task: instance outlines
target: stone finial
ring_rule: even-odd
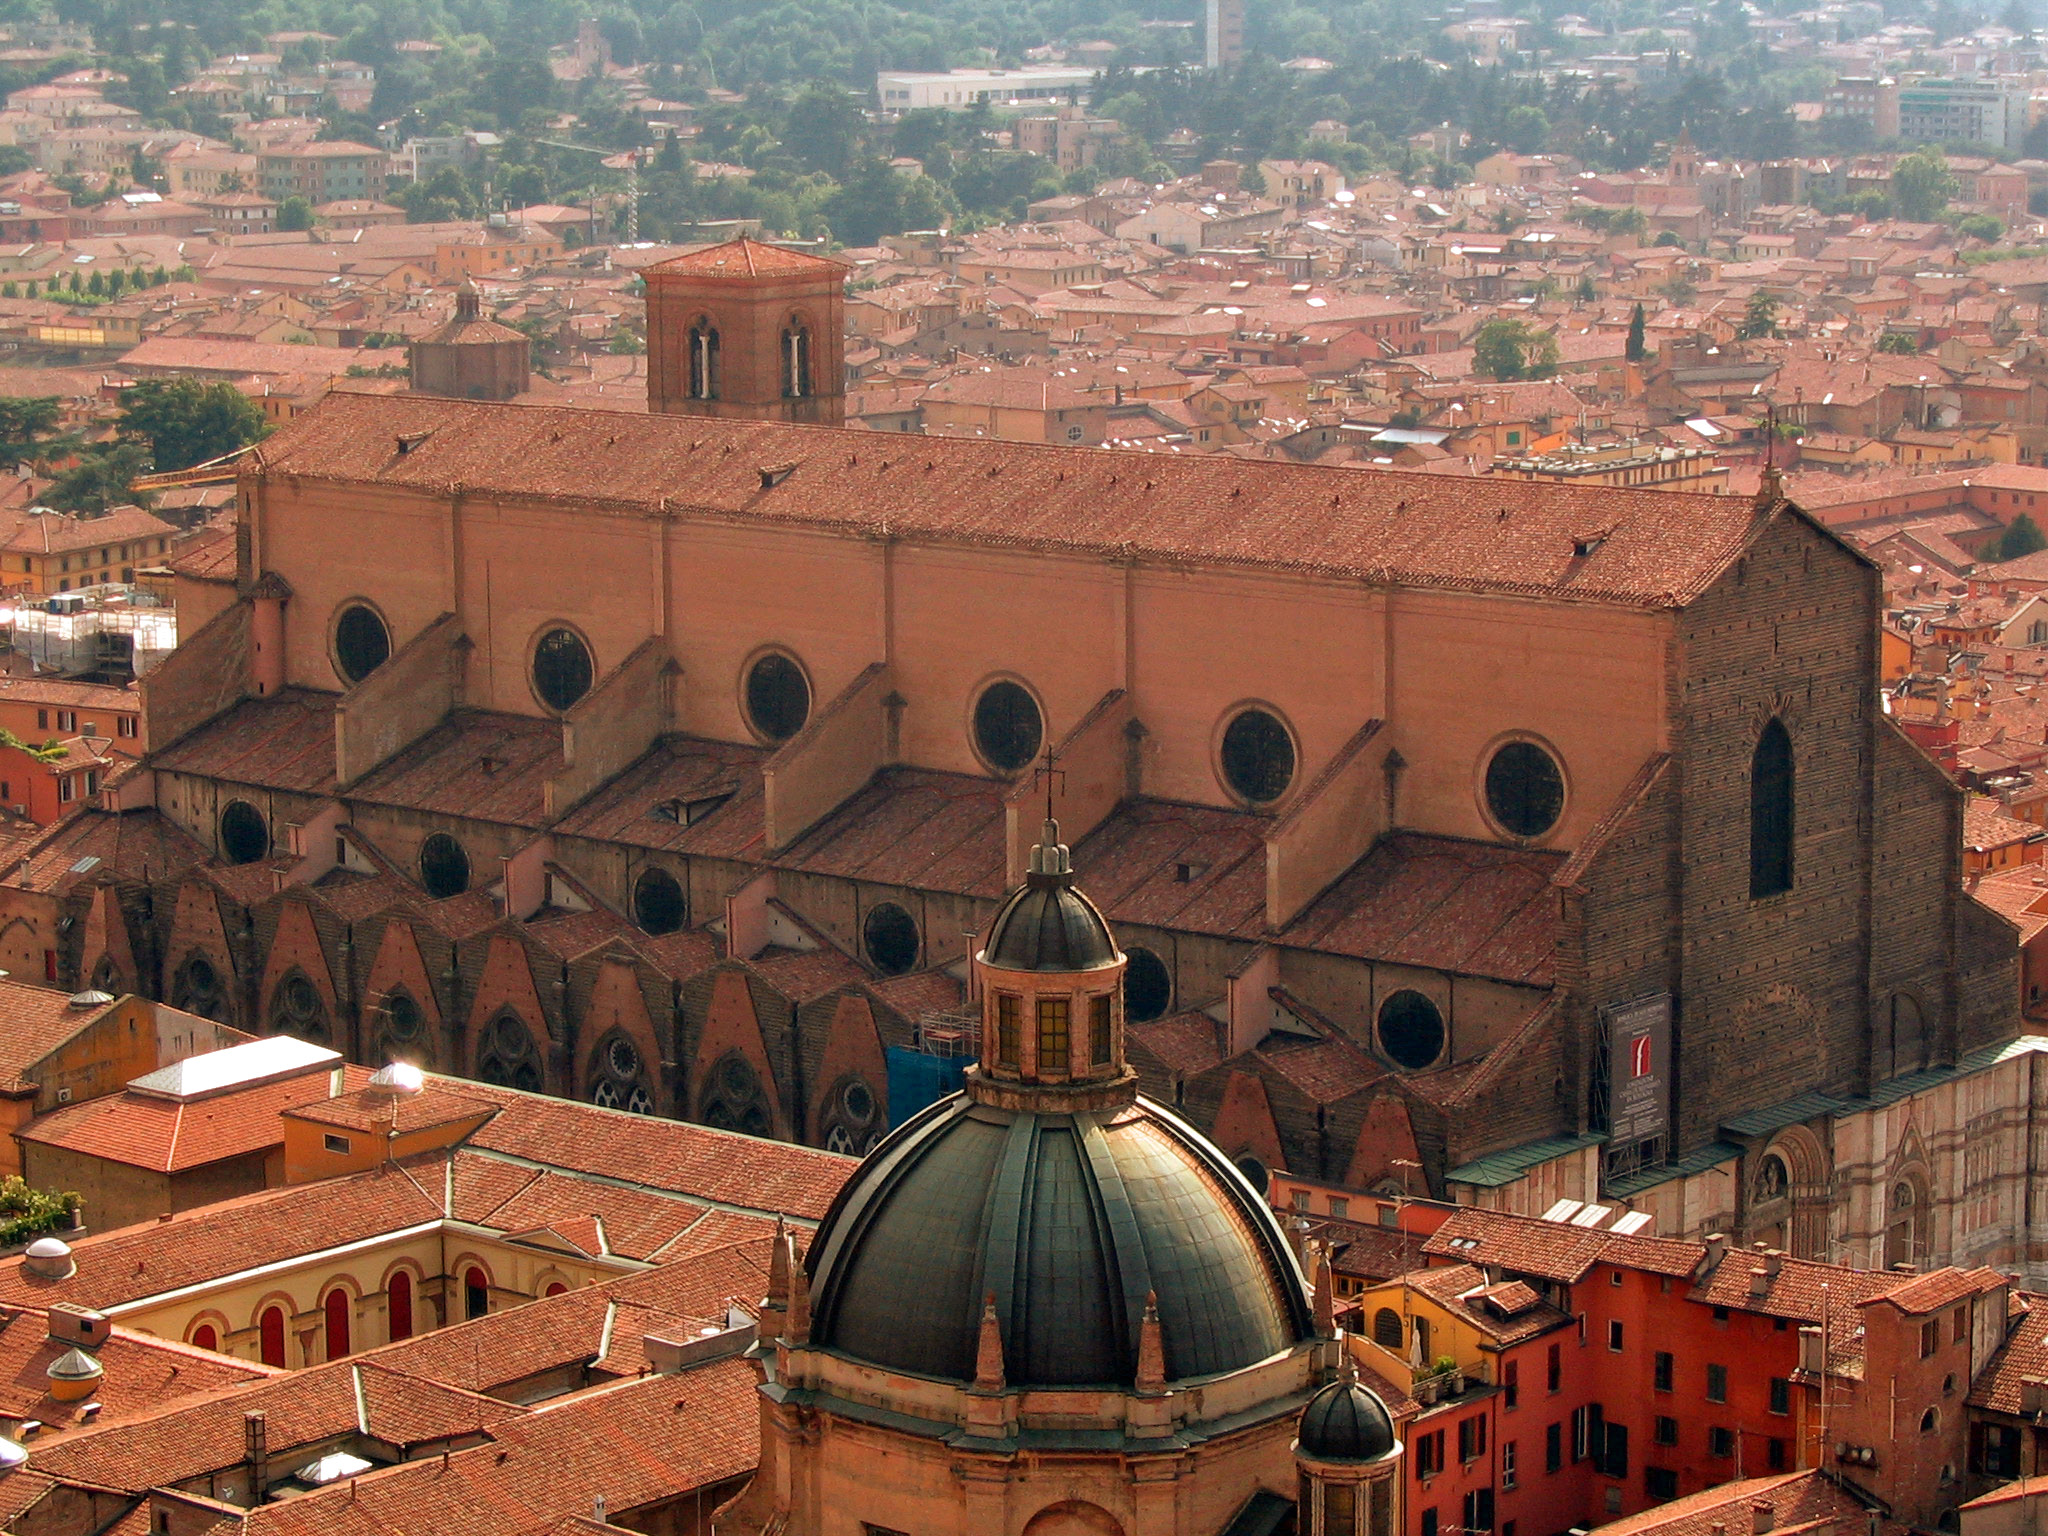
[[[782,1215],[778,1214],[776,1230],[771,1245],[770,1263],[766,1295],[762,1304],[759,1331],[763,1340],[771,1340],[779,1336],[789,1308],[792,1261],[792,1240]]]
[[[986,1294],[980,1324],[973,1391],[981,1394],[998,1395],[1006,1390],[1006,1375],[1000,1329],[993,1291]]]
[[[1141,1327],[1135,1385],[1139,1393],[1156,1394],[1164,1391],[1166,1382],[1163,1342],[1155,1291],[1148,1291]]]
[[[1317,1254],[1314,1273],[1314,1313],[1317,1335],[1323,1339],[1336,1338],[1334,1280],[1327,1250]]]
[[[811,1318],[810,1295],[807,1275],[800,1264],[795,1263],[792,1257],[789,1273],[789,1309],[783,1332],[783,1339],[792,1346],[807,1345]]]

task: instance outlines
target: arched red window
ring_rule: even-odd
[[[286,1364],[285,1316],[280,1308],[273,1306],[264,1310],[259,1319],[260,1358],[264,1364],[283,1368]]]
[[[465,1271],[464,1279],[465,1301],[465,1318],[472,1319],[483,1317],[489,1313],[489,1279],[480,1267],[472,1267]]]
[[[563,1283],[558,1281],[549,1283],[544,1293],[546,1297],[553,1297],[562,1295],[567,1293],[568,1287]]]
[[[397,1341],[411,1338],[413,1331],[413,1286],[409,1272],[401,1270],[392,1275],[387,1292],[390,1340]]]
[[[324,1305],[325,1313],[326,1353],[329,1360],[338,1360],[351,1353],[350,1320],[352,1309],[351,1298],[344,1289],[337,1287],[327,1294]]]
[[[217,1330],[211,1324],[200,1324],[193,1332],[190,1342],[194,1347],[207,1350],[218,1350],[219,1346]]]

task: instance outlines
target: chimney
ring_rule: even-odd
[[[1771,1271],[1763,1266],[1752,1267],[1749,1273],[1749,1294],[1751,1298],[1761,1298],[1768,1295],[1773,1277]]]
[[[1721,1233],[1712,1233],[1704,1238],[1705,1253],[1702,1263],[1701,1274],[1703,1278],[1710,1276],[1716,1271],[1725,1257],[1729,1243],[1728,1235]]]
[[[2037,1377],[2023,1377],[2021,1381],[2020,1401],[2022,1413],[2037,1415],[2048,1409],[2048,1379]]]
[[[1751,1508],[1754,1536],[1768,1536],[1775,1526],[1775,1516],[1773,1506],[1767,1501],[1759,1500],[1752,1503]]]
[[[1824,1333],[1820,1326],[1808,1325],[1800,1327],[1800,1368],[1804,1371],[1818,1375],[1825,1370]]]
[[[1783,1260],[1785,1256],[1784,1251],[1779,1249],[1769,1249],[1765,1255],[1765,1269],[1768,1276],[1774,1278],[1781,1272]]]
[[[74,1304],[53,1303],[48,1309],[48,1337],[52,1341],[96,1351],[109,1337],[110,1321],[105,1315]]]
[[[267,1458],[267,1417],[263,1410],[250,1410],[244,1414],[245,1438],[245,1458],[249,1471],[250,1506],[254,1507],[262,1502],[267,1492],[268,1471]]]

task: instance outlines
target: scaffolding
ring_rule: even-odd
[[[176,611],[157,604],[153,594],[130,587],[111,585],[48,598],[20,596],[0,602],[0,644],[31,659],[39,672],[116,682],[147,674],[177,646]]]

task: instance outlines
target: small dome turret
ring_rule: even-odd
[[[1348,1373],[1345,1379],[1330,1382],[1315,1394],[1303,1410],[1298,1433],[1298,1452],[1303,1458],[1326,1463],[1362,1463],[1383,1460],[1398,1448],[1393,1421],[1384,1401]]]
[[[1012,971],[1074,972],[1092,970],[1115,964],[1121,958],[1106,921],[1093,903],[1076,887],[1068,848],[1059,842],[1058,823],[1047,820],[1040,843],[1033,848],[1026,882],[1010,894],[991,925],[985,951],[989,965]]]

